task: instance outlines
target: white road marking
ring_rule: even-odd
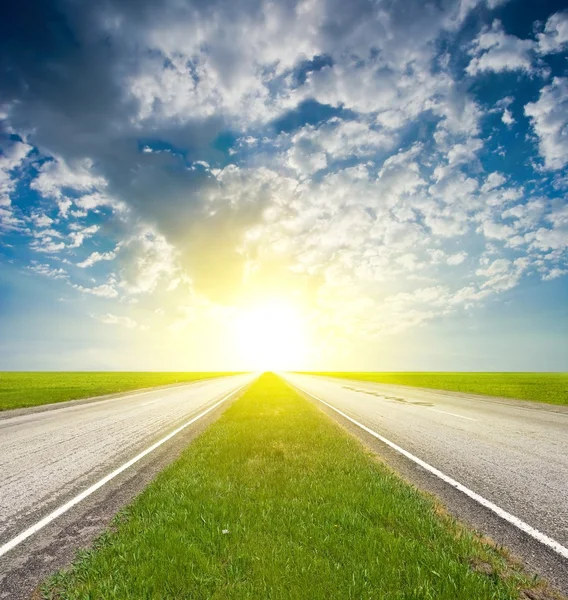
[[[517,517],[509,513],[492,502],[481,496],[424,461],[377,433],[320,398],[304,390],[298,386],[295,386],[301,391],[322,403],[385,444],[463,493],[469,497],[490,510],[508,522],[557,553],[564,558],[568,560],[568,549],[555,540],[529,525]]]
[[[476,419],[475,419],[461,415],[454,413],[441,410],[432,408],[429,408],[429,410],[440,413],[451,415],[459,418],[466,419],[472,421],[476,421]]]
[[[142,404],[141,406],[145,406],[150,405],[161,400],[162,399],[158,399],[156,400],[155,400],[148,402]]]
[[[237,389],[231,392],[213,405],[195,417],[185,423],[163,438],[94,484],[48,515],[0,547],[0,557],[8,552],[28,538],[68,511],[117,476],[186,428],[213,410],[229,398],[237,393],[249,384],[245,383]]]

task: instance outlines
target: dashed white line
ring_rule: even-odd
[[[445,414],[464,419],[472,421],[476,421],[476,419],[475,419],[461,415],[454,413],[441,410],[433,408],[429,408],[429,410],[436,412]]]
[[[245,383],[202,412],[198,415],[185,423],[160,440],[94,484],[48,515],[12,539],[0,546],[0,557],[8,552],[28,538],[68,511],[76,505],[140,460],[189,426],[197,421],[244,388],[249,383]]]
[[[500,517],[516,527],[555,552],[564,558],[568,560],[568,549],[552,538],[541,532],[505,510],[448,476],[442,472],[389,440],[346,414],[327,402],[294,384],[296,388],[320,402],[399,453],[412,461],[496,514]]]

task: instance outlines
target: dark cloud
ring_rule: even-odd
[[[260,14],[259,3],[204,2],[178,3],[146,1],[110,1],[91,3],[38,0],[30,3],[8,2],[0,27],[0,101],[10,106],[10,126],[23,134],[47,156],[55,155],[70,163],[83,158],[91,158],[94,170],[108,181],[107,193],[125,202],[134,212],[136,218],[155,224],[182,252],[183,261],[195,277],[208,288],[219,287],[219,281],[210,281],[213,272],[223,273],[229,285],[241,275],[243,258],[234,249],[243,230],[258,219],[263,204],[225,211],[208,220],[203,220],[202,198],[216,182],[208,173],[189,169],[192,160],[202,160],[223,166],[226,162],[226,149],[220,149],[216,142],[228,127],[221,110],[206,118],[193,118],[190,113],[179,119],[137,121],[138,103],[126,93],[127,78],[141,71],[141,64],[154,53],[148,42],[149,32],[157,27],[167,30],[169,24],[206,19],[217,11],[224,22],[243,20],[242,16]],[[219,40],[207,52],[227,85],[239,75],[239,53],[234,51],[234,39]],[[167,153],[141,153],[141,140],[154,140],[183,149],[186,159]]]

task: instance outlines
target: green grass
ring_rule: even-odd
[[[447,517],[432,500],[398,478],[353,437],[273,375],[264,375],[168,468],[116,519],[112,530],[100,537],[93,549],[81,552],[69,569],[52,576],[42,589],[44,599],[133,599],[203,599],[316,600],[373,598],[409,600],[504,599],[518,598],[521,586],[530,585],[522,574],[507,564],[502,554]]]
[[[479,373],[471,372],[324,372],[316,374],[389,384],[396,384],[461,392],[520,399],[562,405],[568,405],[568,373],[543,373],[483,372]]]
[[[187,382],[210,377],[222,375],[222,373],[164,372],[0,372],[0,410],[35,406],[103,395],[180,382]]]

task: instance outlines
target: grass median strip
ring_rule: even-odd
[[[53,576],[41,589],[44,599],[100,599],[301,599],[358,598],[413,599],[509,599],[521,597],[520,590],[534,584],[507,563],[502,554],[444,515],[433,501],[394,475],[345,431],[274,375],[264,375],[169,467],[118,517],[112,530],[99,539],[93,549],[81,552],[69,569]]]
[[[311,374],[388,384],[402,385],[493,396],[527,400],[562,405],[568,405],[568,373],[491,372],[322,372]]]
[[[190,372],[0,372],[0,410],[4,410],[42,405],[129,391],[150,387],[192,381],[229,374],[228,373]]]

